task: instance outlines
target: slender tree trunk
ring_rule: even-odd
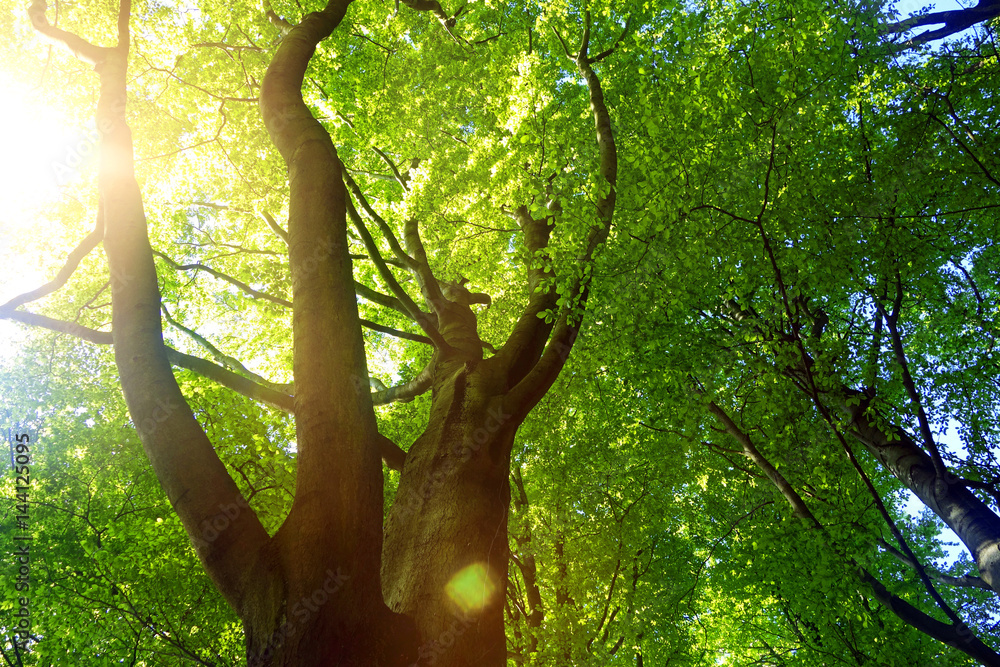
[[[844,388],[840,410],[850,421],[849,433],[862,443],[879,461],[957,534],[973,556],[982,579],[1000,593],[1000,517],[966,487],[958,477],[950,474],[944,480],[937,474],[932,459],[903,429],[893,425],[889,435],[873,421],[867,413],[867,397],[859,392]]]

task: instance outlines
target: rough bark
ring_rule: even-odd
[[[517,424],[498,395],[503,379],[484,362],[469,361],[458,365],[445,363],[442,375],[435,383],[430,424],[409,450],[387,527],[383,559],[383,575],[386,601],[394,610],[414,616],[423,639],[417,660],[436,665],[506,665],[506,642],[503,611],[508,562],[509,456]]]
[[[387,603],[396,611],[414,616],[422,637],[417,659],[446,667],[477,665],[496,667],[507,664],[504,607],[509,558],[508,531],[510,451],[517,428],[556,380],[577,337],[579,314],[563,308],[554,322],[539,318],[538,314],[557,307],[555,289],[534,290],[547,275],[544,269],[529,265],[530,298],[506,344],[490,359],[482,360],[483,345],[476,330],[476,320],[467,300],[446,298],[432,274],[420,238],[416,221],[407,221],[405,234],[408,256],[415,262],[413,273],[427,302],[433,307],[443,342],[434,361],[432,406],[429,426],[409,450],[387,527],[383,556],[383,584]],[[586,263],[607,237],[614,215],[617,174],[617,150],[610,116],[593,64],[610,54],[614,47],[595,58],[588,57],[590,17],[587,13],[580,51],[571,57],[587,81],[599,153],[599,170],[609,189],[596,202],[593,223],[580,259]],[[525,245],[532,257],[546,246],[555,218],[535,219],[521,206],[512,212],[523,232]],[[588,296],[585,278],[574,285],[574,295],[583,304]]]

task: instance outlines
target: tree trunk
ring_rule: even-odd
[[[417,664],[452,666],[500,666],[506,664],[506,639],[504,627],[504,604],[508,565],[509,466],[511,446],[519,421],[506,411],[502,398],[497,396],[498,374],[490,363],[472,360],[459,364],[443,364],[441,381],[435,382],[429,426],[410,448],[390,515],[383,550],[383,588],[386,602],[393,610],[414,617],[421,636]]]
[[[292,508],[275,536],[269,536],[214,450],[176,384],[162,335],[158,281],[133,163],[131,134],[125,119],[129,0],[121,1],[118,47],[96,47],[47,23],[43,0],[35,0],[30,12],[35,29],[99,68],[101,87],[97,118],[102,135],[99,186],[105,245],[112,276],[113,342],[124,395],[148,458],[210,577],[243,622],[250,667],[404,666],[423,663],[457,667],[506,665],[507,655],[504,608],[508,569],[509,464],[516,429],[557,379],[576,337],[579,318],[558,304],[549,269],[529,267],[530,298],[506,344],[486,361],[471,304],[489,302],[457,285],[444,290],[432,271],[414,219],[405,221],[406,252],[383,220],[383,232],[400,264],[411,271],[431,312],[423,312],[393,277],[347,195],[342,165],[330,137],[301,99],[303,77],[317,45],[340,24],[352,0],[332,0],[293,27],[268,11],[285,34],[261,84],[260,107],[266,128],[288,167],[290,194],[287,240],[292,281],[294,402],[297,452],[296,488]],[[394,297],[383,298],[420,325],[437,350],[426,375],[433,390],[430,421],[405,457],[397,499],[384,528],[380,454],[388,440],[377,432],[347,236],[347,215],[353,218]],[[582,261],[588,261],[611,227],[617,161],[610,122],[592,62],[587,55],[589,13],[577,63],[589,84],[601,157],[601,172],[612,188],[597,204],[597,221],[588,234]],[[533,256],[544,250],[555,218],[533,219],[522,205],[516,217]],[[569,301],[586,302],[586,280],[577,279]],[[438,3],[414,3],[416,9],[430,9]],[[553,309],[556,319],[538,317]]]
[[[867,448],[879,461],[957,534],[973,556],[982,579],[996,591],[1000,592],[1000,517],[966,487],[958,477],[950,474],[943,480],[937,473],[931,458],[900,426],[892,425],[889,435],[867,415],[868,399],[864,394],[845,387],[839,409],[850,421],[849,432]]]

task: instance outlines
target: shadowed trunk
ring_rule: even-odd
[[[430,425],[410,448],[388,524],[383,552],[383,584],[387,603],[394,609],[415,618],[423,641],[418,652],[418,664],[453,665],[506,665],[506,640],[504,630],[504,595],[509,557],[507,527],[510,492],[508,479],[511,444],[518,424],[494,393],[499,378],[487,362],[470,361],[456,367],[453,363],[444,365],[446,376],[435,383]]]

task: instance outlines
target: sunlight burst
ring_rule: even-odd
[[[39,217],[41,209],[56,200],[62,186],[68,183],[83,166],[93,160],[94,147],[86,146],[79,151],[81,133],[72,131],[71,126],[57,110],[43,103],[42,93],[29,87],[8,74],[0,71],[0,89],[3,93],[3,102],[0,106],[0,239],[0,262],[7,268],[0,276],[0,305],[15,295],[37,287],[45,281],[44,275],[37,267],[40,258],[26,255],[23,244],[26,238],[42,239],[51,237],[53,221]],[[7,321],[0,321],[0,340],[5,341],[6,352],[0,355],[0,360],[7,359],[12,349],[24,336],[23,327]]]
[[[4,102],[0,107],[0,125],[3,129],[0,139],[0,219],[5,231],[31,223],[22,218],[33,209],[52,200],[58,193],[59,186],[66,183],[83,163],[87,162],[95,147],[85,146],[82,151],[77,151],[67,122],[56,110],[42,103],[39,94],[8,75],[0,72],[0,89],[4,94]]]

